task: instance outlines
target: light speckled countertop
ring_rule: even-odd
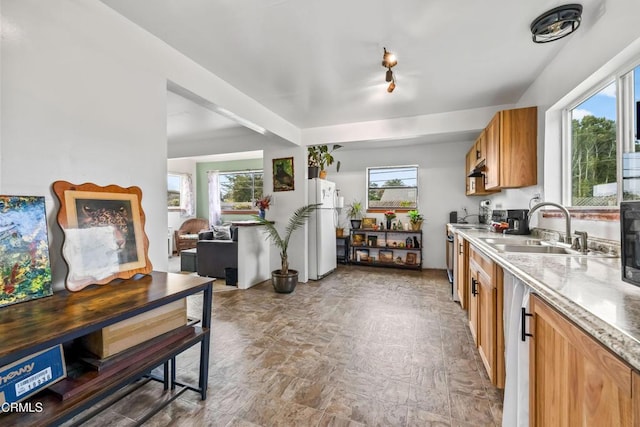
[[[511,236],[480,230],[457,228],[453,225],[456,233],[458,233],[505,269],[531,287],[534,292],[540,296],[640,372],[640,288],[621,280],[621,258],[606,258],[544,254],[510,253],[499,252],[478,238],[487,237],[512,238],[514,241],[532,236]]]

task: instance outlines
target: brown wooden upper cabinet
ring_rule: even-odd
[[[486,160],[486,130],[483,130],[480,135],[476,141],[474,145],[476,165],[479,165]]]
[[[484,165],[486,161],[486,132],[484,129],[472,147],[471,147],[466,156],[466,170],[465,174],[468,175],[477,167]],[[494,193],[501,190],[499,189],[486,190],[485,176],[478,177],[466,177],[466,195],[482,195]]]
[[[537,106],[517,109],[501,111],[496,114],[484,131],[486,138],[485,175],[485,189],[490,190],[497,190],[503,188],[515,188],[537,185]]]

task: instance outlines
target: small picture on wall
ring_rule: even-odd
[[[294,170],[293,157],[289,157],[287,158],[272,159],[273,173],[273,192],[284,191],[294,191]]]

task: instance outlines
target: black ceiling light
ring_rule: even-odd
[[[393,53],[387,51],[385,47],[384,50],[382,66],[388,69],[385,74],[385,81],[390,83],[387,90],[390,94],[395,88],[395,78],[391,69],[393,67],[397,64],[397,59]]]
[[[569,4],[554,8],[544,13],[534,20],[531,25],[532,38],[534,43],[546,43],[560,39],[568,35],[577,30],[581,23],[582,5],[578,4]]]

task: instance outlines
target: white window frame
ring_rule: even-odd
[[[389,209],[398,211],[418,209],[419,207],[419,191],[420,181],[419,176],[420,172],[419,165],[412,164],[414,165],[401,165],[383,166],[367,167],[365,175],[365,190],[366,210],[374,210],[378,211],[389,210]],[[371,170],[388,169],[393,169],[396,168],[416,168],[416,184],[415,188],[416,194],[416,207],[371,207],[369,204],[369,175]]]
[[[179,202],[178,206],[171,206],[167,205],[168,210],[171,211],[180,211],[181,209],[182,197],[183,197],[182,190],[182,180],[184,179],[185,173],[175,172],[167,172],[167,177],[172,176],[179,177],[180,179],[179,198]]]
[[[264,181],[264,169],[251,169],[249,170],[243,170],[223,171],[219,171],[219,177],[222,177],[223,175],[244,174],[250,174],[248,173],[255,174],[260,173],[263,177],[263,195],[265,194]],[[234,210],[227,210],[223,209],[221,214],[241,214],[247,212],[258,212],[257,208],[252,203],[256,200],[252,200],[251,207],[250,209]],[[255,196],[255,187],[254,185],[253,190]],[[220,201],[221,205],[223,202],[221,199]],[[221,187],[219,192],[221,192]]]
[[[635,109],[633,87],[633,72],[635,68],[640,67],[640,60],[636,59],[631,63],[625,66],[603,79],[597,84],[567,105],[562,111],[562,175],[561,192],[563,205],[576,209],[619,209],[619,205],[623,198],[623,154],[632,150],[635,142],[633,129]],[[579,105],[602,90],[613,82],[616,82],[616,165],[617,187],[617,206],[613,207],[599,206],[572,206],[571,133],[571,111]]]

